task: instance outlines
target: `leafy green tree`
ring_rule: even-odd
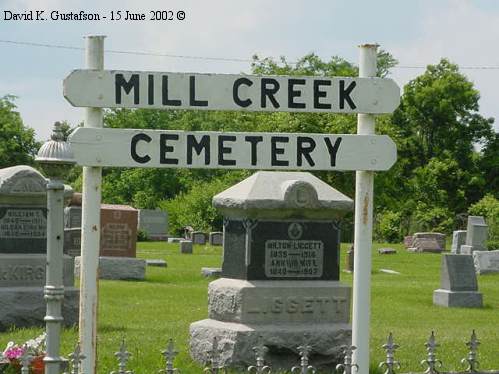
[[[487,243],[487,248],[490,250],[499,250],[499,199],[495,197],[491,194],[487,194],[479,201],[471,206],[468,211],[470,215],[478,215],[484,217],[488,226],[488,231],[489,235]]]
[[[249,171],[235,171],[222,177],[215,178],[208,182],[195,182],[189,190],[189,191],[178,194],[174,199],[163,201],[160,205],[161,209],[168,211],[169,215],[169,228],[170,234],[178,235],[182,233],[182,228],[186,226],[191,226],[198,230],[210,231],[215,230],[222,231],[223,219],[221,215],[212,205],[213,196],[219,193],[250,175]]]
[[[400,130],[400,139],[406,139],[400,144],[399,155],[411,160],[410,168],[426,165],[431,158],[440,156],[445,151],[458,161],[461,167],[469,166],[474,144],[482,143],[493,136],[492,125],[494,119],[487,119],[478,114],[480,94],[469,80],[459,72],[457,65],[451,63],[443,58],[438,65],[429,65],[425,73],[411,81],[405,86],[400,105],[393,115],[393,125]]]
[[[32,164],[37,151],[40,145],[34,138],[34,130],[24,125],[20,115],[17,111],[14,103],[15,97],[8,95],[0,98],[0,168],[24,164]]]
[[[485,183],[487,190],[495,194],[496,198],[499,198],[499,133],[496,132],[492,137],[488,139],[482,150],[482,157],[480,158],[479,165],[480,170],[484,173]]]

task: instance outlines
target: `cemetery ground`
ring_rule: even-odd
[[[402,368],[399,372],[424,371],[419,362],[427,356],[424,344],[433,329],[439,344],[437,355],[443,362],[443,370],[461,370],[460,361],[468,353],[465,344],[474,328],[481,342],[478,359],[483,369],[499,369],[499,274],[478,275],[479,289],[484,298],[484,309],[445,308],[434,306],[432,302],[433,291],[440,286],[440,254],[407,253],[402,245],[391,245],[375,243],[373,247],[371,345],[371,372],[384,358],[383,345],[389,332],[393,332],[396,343],[400,345],[395,357],[401,362]],[[99,373],[107,373],[118,368],[114,354],[119,348],[121,340],[125,337],[128,350],[132,355],[128,367],[138,373],[154,373],[163,366],[163,358],[160,351],[164,349],[169,338],[173,336],[178,354],[174,364],[184,373],[201,373],[201,367],[190,359],[188,351],[189,323],[207,318],[207,286],[212,279],[205,278],[200,274],[201,267],[217,267],[221,265],[221,247],[195,246],[193,255],[180,254],[178,244],[169,244],[161,242],[140,242],[138,246],[137,257],[167,260],[168,268],[147,267],[146,281],[100,281],[98,351]],[[10,339],[21,343],[40,334],[43,328],[17,329],[0,333],[0,346],[2,350]],[[77,340],[77,328],[63,330],[61,351],[65,356],[71,352]],[[397,255],[379,255],[376,249],[387,246],[397,249]],[[352,275],[341,271],[341,281],[352,284]],[[344,263],[344,254],[350,245],[341,244],[341,269]],[[380,269],[394,270],[402,274],[384,274]]]

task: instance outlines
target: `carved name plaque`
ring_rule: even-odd
[[[246,228],[243,232],[245,242],[249,243],[245,255],[248,263],[247,268],[246,279],[258,279],[291,280],[295,279],[308,280],[339,280],[338,262],[339,250],[339,229],[333,222],[323,221],[306,221],[302,220],[284,221],[244,221],[242,225]],[[226,234],[231,235],[230,230],[226,228]]]
[[[283,278],[296,277],[319,278],[323,275],[323,256],[324,242],[315,240],[268,240],[265,244],[265,273],[266,277]]]
[[[30,208],[4,207],[0,209],[0,253],[42,253],[46,252],[46,239],[47,221],[45,208]]]
[[[0,237],[5,238],[46,238],[46,218],[43,211],[40,209],[6,209],[6,210],[0,219]]]
[[[108,250],[119,250],[117,251],[128,250],[131,246],[131,230],[126,223],[108,223],[103,227],[102,234],[102,247]]]

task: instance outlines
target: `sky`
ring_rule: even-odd
[[[400,62],[390,75],[402,89],[407,82],[423,72],[426,65],[435,64],[444,57],[463,67],[462,71],[481,93],[480,112],[483,116],[499,118],[499,47],[499,0],[415,0],[411,1],[389,0],[368,1],[352,0],[245,0],[169,0],[116,1],[76,0],[0,0],[0,96],[8,94],[17,96],[16,104],[25,124],[35,129],[37,140],[48,140],[54,121],[68,120],[74,126],[84,119],[83,109],[72,107],[62,96],[62,81],[72,70],[84,67],[84,35],[106,35],[105,46],[106,51],[130,51],[204,58],[186,58],[105,52],[105,69],[140,70],[176,72],[250,73],[250,56],[273,57],[285,56],[291,62],[313,51],[323,59],[339,56],[356,63],[358,59],[358,44],[377,43]],[[99,21],[62,21],[49,19],[52,12],[67,13],[82,10],[108,17]],[[156,10],[184,11],[186,19],[169,21],[149,21],[150,12]],[[31,11],[44,10],[45,21],[6,20],[6,14]],[[145,21],[111,21],[111,12],[121,11],[123,16],[127,10],[134,13],[145,13]],[[75,49],[51,48],[10,43],[17,42],[76,47]],[[238,61],[210,60],[205,57],[242,60]]]

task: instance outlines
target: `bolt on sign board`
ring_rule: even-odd
[[[262,76],[246,75],[186,73],[121,71],[115,70],[74,70],[64,81],[64,96],[75,107],[116,108],[185,109],[210,110],[220,110],[306,112],[364,113],[369,114],[391,113],[398,106],[400,99],[400,89],[392,79],[383,78],[333,77]]]
[[[173,168],[218,168],[241,169],[278,169],[313,170],[387,170],[395,163],[397,154],[394,142],[386,135],[301,134],[271,133],[199,132],[162,130],[78,128],[69,138],[75,158],[80,165],[87,166],[138,167]]]

